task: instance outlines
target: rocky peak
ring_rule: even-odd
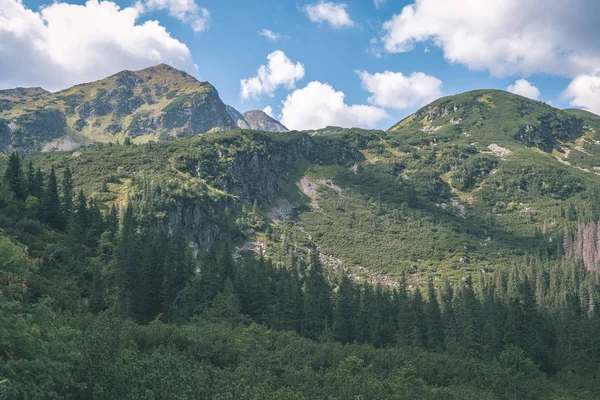
[[[254,110],[241,113],[231,106],[227,106],[227,111],[229,115],[239,128],[244,129],[249,129],[274,132],[288,132],[289,130],[278,121],[272,118],[262,111],[258,110]]]

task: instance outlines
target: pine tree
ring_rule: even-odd
[[[5,172],[4,179],[8,187],[15,195],[19,199],[24,199],[25,195],[25,190],[21,168],[21,160],[20,156],[18,152],[14,152],[9,155],[7,168]]]
[[[412,311],[412,305],[407,291],[405,274],[403,274],[399,284],[396,296],[394,296],[394,304],[395,312],[397,316],[396,321],[396,343],[401,346],[407,346],[412,344],[411,337],[413,332],[414,320],[414,315]]]
[[[162,297],[163,312],[166,316],[171,317],[175,308],[176,301],[178,296],[185,286],[187,281],[193,273],[193,267],[189,252],[187,248],[183,232],[180,228],[169,240],[170,244],[168,254],[165,260],[163,271],[163,281],[161,293]],[[210,300],[211,302],[218,293],[218,289]],[[153,273],[152,268],[149,268],[149,273]]]
[[[133,318],[137,318],[138,285],[139,281],[138,277],[139,269],[139,243],[136,222],[131,204],[129,203],[124,213],[119,236],[117,251],[117,264],[116,268],[117,280],[120,286],[120,306],[122,314]]]
[[[427,346],[428,341],[427,332],[427,323],[425,311],[424,306],[424,301],[421,293],[419,288],[417,288],[412,298],[412,305],[413,319],[414,323],[411,338],[412,345],[417,346]]]
[[[275,297],[275,301],[272,312],[271,324],[275,329],[282,330],[300,331],[302,311],[303,312],[302,293],[299,279],[295,272],[283,269],[278,272],[276,280]]]
[[[444,329],[441,312],[437,298],[437,295],[432,280],[428,280],[428,299],[426,307],[428,348],[439,351],[443,350],[445,342]]]
[[[378,309],[377,311],[376,299],[372,289],[372,285],[366,282],[365,282],[359,293],[360,295],[359,306],[355,324],[355,338],[360,343],[372,343],[375,338],[375,334]]]
[[[77,243],[87,243],[87,234],[89,226],[89,222],[87,204],[86,198],[82,190],[81,190],[78,195],[75,202],[75,208],[70,219],[69,228],[72,242]]]
[[[354,292],[352,284],[348,277],[344,275],[340,283],[337,293],[336,301],[333,320],[333,332],[335,339],[343,343],[353,342],[354,338],[354,316],[355,312],[354,307],[355,301],[354,296]]]
[[[43,199],[44,195],[45,182],[44,175],[40,168],[37,168],[35,172],[34,179],[34,183],[32,188],[30,194],[31,195],[41,200]]]
[[[55,229],[61,229],[65,226],[61,208],[60,200],[59,198],[57,181],[54,167],[52,167],[48,177],[41,206],[43,220]]]
[[[204,307],[208,306],[220,291],[221,289],[221,282],[223,282],[220,276],[220,269],[215,248],[213,246],[204,256],[200,264],[200,277],[201,295],[202,297],[201,302]],[[242,302],[242,308],[243,306],[243,298],[239,298]]]
[[[26,185],[26,192],[27,196],[32,196],[40,198],[36,195],[36,191],[35,184],[36,186],[35,177],[35,170],[32,161],[30,160],[28,164],[27,172],[26,177],[25,183]]]
[[[325,329],[328,323],[332,321],[331,314],[332,310],[331,306],[330,289],[329,285],[323,273],[323,269],[315,251],[311,255],[311,265],[305,280],[303,320],[302,325],[302,335],[316,340]]]
[[[378,284],[374,294],[376,311],[375,318],[375,323],[373,333],[373,344],[377,347],[384,347],[393,342],[395,329],[392,313],[392,308],[388,294],[381,285]]]
[[[65,216],[69,219],[73,206],[73,195],[74,197],[73,188],[73,184],[72,175],[70,170],[68,164],[67,164],[63,172],[61,189],[62,211]]]
[[[457,343],[456,321],[452,301],[454,296],[454,292],[452,287],[447,279],[444,279],[440,294],[442,317],[444,329],[444,334],[445,340],[444,347],[450,349],[454,348]]]

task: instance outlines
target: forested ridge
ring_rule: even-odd
[[[343,398],[507,398],[598,398],[600,314],[596,302],[600,293],[598,275],[573,258],[544,259],[537,256],[504,270],[471,276],[459,282],[429,280],[423,293],[404,278],[393,288],[351,281],[344,273],[325,270],[315,251],[297,252],[292,245],[282,249],[281,262],[235,254],[230,243],[217,243],[195,261],[180,231],[168,232],[142,204],[132,201],[120,214],[115,208],[104,210],[81,190],[75,195],[72,174],[67,166],[58,177],[54,168],[44,172],[15,152],[9,158],[0,191],[2,212],[1,265],[1,393],[4,398]],[[247,219],[257,210],[247,209]]]

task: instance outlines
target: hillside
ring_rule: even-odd
[[[598,160],[595,154],[597,117],[588,113],[560,110],[499,91],[477,91],[439,100],[387,131],[327,127],[319,131],[275,133],[239,129],[144,143],[93,143],[75,151],[35,152],[0,158],[0,299],[2,343],[0,370],[0,398],[135,398],[312,398],[519,399],[596,399],[600,393],[597,300],[600,288],[596,239],[600,217]]]
[[[0,93],[0,132],[4,139],[1,151],[15,149],[26,150],[57,149],[68,150],[90,142],[109,142],[122,141],[127,137],[138,143],[169,136],[190,136],[216,129],[229,129],[237,127],[229,116],[215,88],[207,82],[199,82],[189,74],[162,64],[139,71],[123,71],[105,79],[80,85],[55,93],[51,93],[38,89],[14,89]]]
[[[573,226],[577,220],[598,218],[596,189],[600,183],[600,143],[597,135],[600,117],[586,112],[556,109],[545,104],[505,92],[484,90],[466,93],[437,100],[385,131],[374,131],[326,129],[316,135],[349,143],[359,149],[365,159],[354,164],[342,166],[310,165],[302,173],[296,185],[306,198],[288,192],[288,199],[297,212],[290,222],[282,221],[276,225],[289,236],[317,244],[325,256],[324,260],[334,266],[343,266],[374,281],[391,282],[402,273],[408,273],[415,281],[430,276],[463,278],[482,269],[502,268],[531,254],[555,254],[560,244],[564,229]]]

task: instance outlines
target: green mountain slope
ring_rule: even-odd
[[[597,399],[599,394],[600,327],[597,237],[600,215],[598,157],[594,154],[597,117],[577,111],[561,111],[502,92],[479,91],[444,99],[426,107],[389,132],[330,127],[314,132],[271,133],[239,129],[137,144],[94,143],[75,151],[13,153],[0,158],[0,320],[1,343],[0,398],[285,398],[546,399]],[[453,121],[448,107],[455,102],[463,115]]]
[[[74,181],[108,207],[114,204],[123,208],[128,198],[145,199],[151,186],[169,187],[158,203],[152,205],[171,228],[184,227],[191,246],[201,252],[231,229],[225,212],[240,220],[243,234],[235,236],[238,247],[264,251],[272,257],[284,257],[289,246],[302,254],[317,246],[325,263],[334,268],[346,268],[358,277],[390,284],[404,272],[416,282],[427,276],[463,278],[476,271],[502,268],[535,254],[559,255],[564,229],[595,218],[600,164],[600,147],[597,137],[600,117],[580,110],[561,110],[502,91],[482,90],[441,98],[385,131],[333,128],[312,132],[270,134],[243,130],[141,146],[94,146],[76,154],[61,152],[31,155],[47,171],[51,164],[63,169],[68,163],[74,172]],[[248,218],[243,208],[258,203],[258,214]]]
[[[405,271],[417,280],[431,275],[464,277],[478,270],[502,268],[530,254],[554,254],[561,245],[563,231],[576,220],[598,218],[587,211],[597,202],[595,187],[599,186],[600,146],[597,137],[598,116],[579,110],[559,110],[542,103],[501,91],[482,90],[439,99],[395,125],[387,131],[331,130],[316,134],[351,143],[363,153],[364,160],[352,165],[331,167],[310,166],[297,186],[311,198],[295,222],[282,225],[281,229],[296,237],[306,236],[319,247],[333,266],[343,265],[373,280],[385,282]]]
[[[6,138],[2,143],[4,151],[12,149],[35,150],[56,148],[66,150],[76,148],[80,143],[122,141],[128,137],[139,143],[165,136],[188,136],[203,133],[212,129],[230,129],[236,127],[214,87],[206,82],[200,82],[186,73],[162,64],[157,66],[138,71],[124,71],[102,80],[75,86],[57,93],[49,93],[42,90],[13,90],[0,92],[0,130]]]

